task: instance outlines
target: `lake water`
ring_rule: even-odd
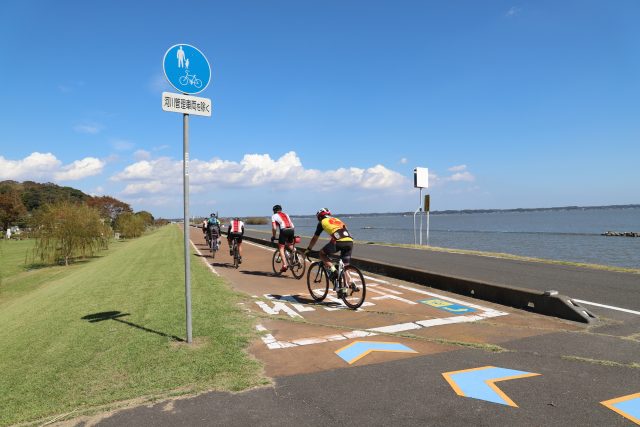
[[[640,268],[640,238],[622,237],[608,237],[599,235],[605,231],[640,232],[640,208],[611,208],[607,209],[591,209],[529,212],[501,212],[477,214],[430,214],[429,242],[430,246],[506,253],[532,257],[634,268]],[[357,241],[404,243],[414,244],[413,215],[356,216],[340,215]],[[318,222],[314,218],[293,218],[297,234],[311,236]],[[426,243],[426,218],[423,218],[423,243]],[[248,228],[267,229],[271,227],[252,225]]]

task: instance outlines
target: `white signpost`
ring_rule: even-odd
[[[422,203],[422,188],[428,188],[428,168],[418,167],[414,169],[414,188],[420,188],[420,203]],[[426,241],[427,247],[429,244],[429,215],[428,196],[425,198],[425,202],[424,211],[426,212],[427,220],[427,237]],[[423,212],[423,207],[421,204],[414,213],[414,244],[418,244],[418,240],[416,234],[416,215]],[[420,215],[419,244],[422,245],[422,215]]]
[[[192,344],[192,324],[191,301],[190,270],[189,223],[189,153],[188,149],[189,139],[189,114],[211,117],[212,108],[210,99],[190,96],[202,92],[209,85],[211,78],[211,69],[208,61],[202,52],[193,46],[185,44],[177,44],[167,50],[163,59],[163,68],[166,78],[172,86],[184,94],[179,94],[166,92],[162,93],[162,107],[163,111],[183,113],[183,169],[184,217],[184,248],[185,270],[185,294],[187,342]]]

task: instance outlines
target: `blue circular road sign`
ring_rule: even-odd
[[[166,78],[173,87],[180,92],[187,94],[196,94],[202,92],[209,85],[211,78],[211,68],[208,61],[202,52],[193,46],[186,44],[177,44],[168,49],[164,56],[163,63],[163,67]]]

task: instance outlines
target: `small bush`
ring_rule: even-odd
[[[130,212],[122,212],[116,219],[114,228],[119,232],[122,237],[127,238],[136,238],[141,236],[145,230],[145,218],[139,215],[133,214]]]

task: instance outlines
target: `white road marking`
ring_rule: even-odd
[[[573,298],[572,299],[572,300],[582,304],[595,306],[619,311],[633,314],[640,315],[640,312],[628,309],[612,306],[581,300]]]
[[[303,338],[290,341],[278,341],[270,334],[263,334],[261,337],[262,341],[266,344],[269,349],[274,349],[287,348],[308,345],[316,344],[334,341],[351,339],[377,335],[376,333],[367,331],[356,330],[350,331],[339,334],[335,334],[319,337],[307,338]],[[264,332],[268,330],[262,325],[256,325],[256,329],[260,332]]]
[[[372,280],[385,284],[389,284],[390,282],[381,279],[366,275],[363,274],[363,277],[367,279]]]
[[[390,299],[391,299],[406,303],[410,305],[417,305],[418,303],[408,300],[404,298],[381,291],[379,290],[385,288],[381,288],[375,287],[377,288],[369,288],[370,292],[377,293],[381,295],[381,296],[376,297],[372,297],[373,300]]]
[[[261,338],[269,349],[287,348],[376,335],[380,333],[394,333],[450,324],[473,322],[495,317],[508,315],[508,313],[432,292],[393,283],[366,275],[362,275],[367,279],[397,288],[440,299],[480,310],[482,312],[471,315],[436,318],[385,326],[318,337],[301,338],[289,341],[278,341],[270,334],[264,334]],[[267,314],[277,314],[283,311],[292,317],[303,317],[284,304],[287,302],[301,311],[314,311],[313,307],[308,307],[298,303],[295,297],[291,295],[276,297],[270,294],[265,294],[266,298],[277,301],[272,308],[262,301],[255,301]],[[403,293],[380,286],[372,283],[369,291],[383,295],[371,299],[379,299],[390,298],[413,304],[417,303],[397,296]],[[339,307],[323,307],[329,311],[348,309],[341,300],[329,294],[325,300],[335,303]],[[576,300],[575,301],[607,308],[615,309],[640,315],[640,312]],[[273,253],[273,248],[251,242],[246,242],[252,245]],[[261,325],[256,325],[257,330],[261,332],[268,331]],[[376,305],[366,301],[363,306]],[[305,308],[301,310],[298,305]]]
[[[200,256],[202,260],[216,276],[220,276],[219,275],[218,273],[206,259],[206,258],[201,252],[195,245],[193,241],[189,240],[191,244],[195,250]]]
[[[261,307],[267,314],[276,315],[283,311],[291,317],[293,318],[297,317],[302,318],[302,316],[290,308],[284,303],[280,302],[275,302],[273,307],[269,307],[269,305],[262,301],[255,301],[257,305]]]
[[[294,296],[290,295],[284,295],[277,297],[270,294],[263,295],[268,299],[276,301],[285,301],[290,303],[295,308],[300,312],[311,311],[315,311],[315,308],[311,307],[312,306],[302,304],[298,302],[298,301]]]

